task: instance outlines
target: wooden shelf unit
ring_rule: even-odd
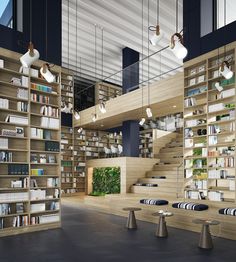
[[[152,158],[154,157],[153,148],[153,129],[147,129],[139,132],[140,136],[139,151],[139,157],[146,158]]]
[[[62,68],[61,75],[61,112],[63,112],[72,114],[73,113],[74,105],[74,76],[72,72],[65,68]],[[65,106],[70,109],[65,109]]]
[[[236,202],[235,187],[235,175],[236,171],[235,160],[235,148],[236,144],[235,121],[236,88],[235,83],[235,62],[236,46],[234,42],[226,47],[227,52],[224,55],[224,48],[216,50],[185,63],[184,68],[185,85],[184,90],[184,158],[185,198],[192,199],[215,201]],[[234,75],[231,79],[227,80],[222,76],[219,75],[219,66],[218,61],[222,62],[225,56],[231,61],[230,65]],[[215,82],[219,82],[223,89],[220,93],[215,87]]]
[[[4,62],[4,68],[0,68],[0,119],[1,123],[0,130],[0,150],[1,154],[0,185],[0,236],[4,236],[21,233],[60,227],[61,223],[60,200],[60,148],[56,151],[48,151],[57,147],[48,144],[51,137],[54,142],[58,146],[60,142],[60,67],[55,66],[52,70],[57,82],[51,84],[40,78],[38,72],[44,61],[38,61],[29,69],[24,68],[21,72],[21,65],[19,59],[21,55],[5,49],[0,48],[0,57]],[[39,139],[33,139],[36,131],[35,126],[37,126]],[[48,127],[53,124],[54,127],[58,125],[57,129],[49,131]],[[31,100],[39,100],[36,104]],[[34,201],[38,201],[37,206]]]
[[[96,83],[95,88],[95,104],[99,104],[101,101],[105,102],[109,100],[118,96],[122,95],[122,87],[112,84],[104,82],[98,82],[100,83]]]

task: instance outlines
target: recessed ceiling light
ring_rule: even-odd
[[[104,127],[104,124],[99,125],[102,127]]]
[[[173,108],[176,108],[178,106],[174,105],[173,104]]]

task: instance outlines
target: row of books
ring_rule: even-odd
[[[52,223],[59,222],[60,220],[60,216],[57,214],[52,214],[50,215],[44,215],[31,217],[31,223],[32,225],[39,224]]]
[[[207,191],[206,190],[198,191],[199,190],[195,191],[194,190],[192,191],[185,191],[185,198],[188,199],[196,199],[194,200],[201,199],[205,199],[207,195]]]
[[[8,152],[2,151],[0,153],[0,162],[12,162],[13,160],[13,154],[14,153],[10,152],[6,151]]]
[[[45,92],[52,93],[52,87],[38,84],[32,83],[31,84],[31,88],[36,90]]]
[[[188,98],[184,100],[184,105],[185,107],[189,107],[197,105],[196,100],[197,99],[190,97],[192,98]]]
[[[31,204],[30,207],[30,212],[42,212],[47,210],[48,211],[59,210],[60,204],[61,203],[53,201],[51,202],[46,205],[46,203],[39,203]]]
[[[5,109],[9,109],[9,100],[8,99],[0,98],[0,108]]]
[[[42,169],[31,169],[31,175],[34,176],[40,176],[44,175],[44,170]]]
[[[28,103],[26,102],[19,102],[21,101],[17,102],[17,111],[24,112],[28,112]]]
[[[19,202],[24,201],[28,201],[29,196],[28,193],[29,192],[16,192],[12,193],[0,193],[0,202],[2,202],[2,203],[6,202],[6,203],[15,201]]]
[[[60,150],[60,143],[55,141],[46,141],[45,144],[45,151],[59,152]]]
[[[6,215],[17,213],[17,214],[19,213],[23,213],[24,211],[24,204],[22,203],[17,203],[13,204],[5,203],[7,204],[2,203],[4,204],[0,204],[0,214],[1,216]]]
[[[229,167],[234,167],[235,165],[235,161],[234,157],[226,157],[222,158],[221,157],[211,160],[211,162],[209,164],[210,167],[216,167],[214,168],[223,167],[221,168],[226,167],[224,168]]]
[[[209,191],[208,194],[208,199],[211,201],[223,201],[223,192],[217,191]]]
[[[28,164],[9,164],[8,167],[8,174],[11,175],[28,175],[29,173],[29,168]]]
[[[41,127],[47,128],[58,129],[59,127],[59,123],[60,125],[59,119],[45,117],[41,117]]]
[[[208,170],[208,178],[211,179],[224,179],[228,178],[228,171],[226,170]]]
[[[49,96],[46,96],[34,93],[31,93],[31,101],[36,102],[48,104],[50,103],[50,100]]]
[[[49,139],[50,141],[51,137],[51,132],[50,130],[46,130],[39,128],[31,128],[31,138],[47,139]]]
[[[40,155],[36,154],[31,154],[30,159],[31,159],[31,163],[43,163],[41,164],[50,163],[56,163],[56,156],[54,155],[38,154]]]
[[[54,117],[58,118],[59,116],[59,109],[57,108],[52,108],[54,107],[43,105],[45,106],[41,106],[40,110],[40,114],[47,116]]]

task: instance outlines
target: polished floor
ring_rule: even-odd
[[[17,261],[32,262],[45,261],[72,262],[76,261],[83,262],[105,262],[109,261],[120,262],[139,262],[164,261],[168,262],[187,261],[193,262],[198,261],[205,261],[209,262],[214,261],[235,261],[236,253],[236,242],[219,238],[214,238],[215,249],[209,251],[198,249],[197,245],[199,234],[177,229],[169,228],[169,239],[159,239],[154,236],[155,229],[155,225],[150,223],[138,221],[139,230],[135,231],[128,231],[124,228],[125,218],[117,216],[109,215],[81,207],[67,206],[64,205],[62,214],[63,220],[63,225],[62,229],[58,229],[15,236],[3,238],[0,239],[0,262]]]

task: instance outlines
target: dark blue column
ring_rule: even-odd
[[[127,47],[122,50],[122,68],[124,69],[122,75],[122,79],[123,93],[126,93],[134,89],[136,89],[138,88],[139,80],[139,63],[137,63],[139,60],[139,52],[136,51]]]
[[[122,129],[122,133],[123,155],[125,156],[134,157],[138,157],[139,155],[139,125],[138,121],[135,121],[131,120],[129,121],[124,121],[123,124]]]
[[[139,60],[139,54],[138,52],[127,47],[122,50],[123,60],[122,58],[123,64],[123,69],[128,68],[125,70],[123,70],[122,78],[123,93],[126,93],[134,89],[138,88],[139,80],[139,63],[137,63]],[[139,126],[138,121],[132,120],[128,121],[123,122],[122,131],[123,135],[122,140],[123,148],[123,152],[124,156],[134,157],[138,157],[139,155]],[[134,65],[130,67],[129,68],[130,65]]]

